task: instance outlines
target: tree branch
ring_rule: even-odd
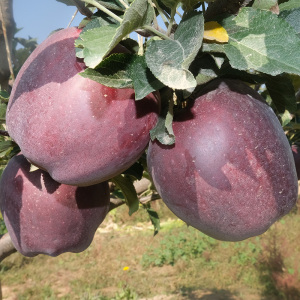
[[[244,1],[236,0],[217,0],[209,4],[207,9],[204,15],[205,19],[205,21],[209,21],[213,20],[218,16],[226,13],[229,14],[238,14],[240,8],[247,6],[251,1],[252,0],[242,0]]]
[[[9,86],[8,82],[11,75],[12,70],[12,60],[10,56],[12,48],[12,41],[14,34],[15,28],[15,24],[13,16],[13,0],[1,0],[0,3],[0,87],[8,91],[9,90]]]
[[[4,259],[17,251],[12,243],[11,239],[8,233],[7,233],[3,235],[0,240],[0,261],[1,263]]]

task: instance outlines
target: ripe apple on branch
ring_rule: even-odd
[[[110,180],[123,195],[119,203],[127,203],[130,215],[139,209],[140,203],[134,184],[143,178],[151,178],[162,199],[175,214],[188,224],[217,239],[237,241],[261,234],[280,218],[289,212],[296,203],[298,192],[297,174],[290,144],[297,143],[297,103],[295,95],[299,87],[300,59],[297,55],[300,44],[299,30],[291,16],[299,7],[292,1],[267,6],[259,1],[177,1],[163,0],[105,1],[85,0],[86,6],[80,1],[73,2],[86,17],[78,28],[63,29],[49,36],[29,57],[19,72],[7,105],[5,128],[10,137],[2,137],[3,161],[9,162],[0,182],[0,205],[11,237],[23,233],[21,225],[28,229],[27,213],[20,220],[20,210],[7,209],[36,198],[41,208],[33,210],[33,215],[38,221],[46,204],[56,209],[60,207],[45,189],[37,189],[46,194],[40,198],[30,197],[30,189],[18,190],[13,183],[16,179],[12,174],[22,170],[11,172],[9,167],[22,156],[14,156],[20,150],[23,156],[22,162],[26,167],[25,179],[42,174],[51,182],[72,191],[94,188]],[[47,253],[53,255],[74,249],[59,242],[61,251],[47,251],[33,240],[23,254]],[[159,227],[158,216],[148,213],[157,233]],[[12,238],[15,247],[22,251],[21,239]],[[17,203],[7,198],[14,193],[19,195]],[[89,243],[77,241],[79,250],[85,248]],[[29,162],[41,169],[28,171]],[[140,34],[137,41],[132,38],[133,33]],[[73,229],[75,237],[79,235],[80,229]],[[81,207],[76,207],[75,215],[81,213]],[[96,231],[94,227],[89,232],[89,238]],[[98,224],[105,218],[99,215]],[[58,235],[64,231],[57,228]]]

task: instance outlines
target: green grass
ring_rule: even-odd
[[[169,230],[169,233],[160,242],[158,247],[151,246],[143,255],[142,259],[141,264],[146,268],[150,266],[157,266],[170,265],[174,266],[178,260],[189,260],[197,258],[202,256],[203,252],[208,250],[212,251],[217,242],[213,239],[199,232],[192,228],[185,228],[184,232],[178,232],[178,230]]]
[[[265,234],[236,243],[217,241],[186,225],[177,219],[161,203],[156,205],[161,217],[161,231],[154,238],[153,229],[146,213],[142,209],[129,220],[126,207],[120,208],[110,215],[99,229],[91,246],[84,252],[77,254],[67,253],[55,258],[40,255],[34,258],[26,258],[16,253],[5,259],[0,267],[0,275],[3,291],[3,299],[34,300],[53,299],[74,300],[134,300],[153,297],[157,295],[173,295],[173,299],[200,299],[206,295],[212,294],[223,299],[249,299],[253,300],[282,299],[292,300],[300,298],[300,242],[300,215],[296,210],[271,227]]]

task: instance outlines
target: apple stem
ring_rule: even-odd
[[[108,15],[120,23],[122,22],[122,18],[121,18],[109,10],[99,3],[94,0],[82,0],[85,2],[94,6]]]

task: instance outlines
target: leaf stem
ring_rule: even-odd
[[[176,12],[176,7],[173,7],[171,11],[171,15],[169,23],[167,30],[167,36],[170,36],[174,21],[174,19]]]
[[[177,9],[176,12],[181,19],[182,19],[183,16],[182,15]]]
[[[166,27],[168,27],[168,23],[169,23],[167,19],[163,10],[161,9],[156,0],[152,0],[156,8],[159,13],[159,14],[163,21]]]
[[[143,38],[142,36],[138,34],[138,40],[139,46],[138,55],[141,55],[141,57],[144,53],[143,44]]]
[[[85,2],[94,6],[108,15],[120,23],[122,22],[122,18],[121,18],[112,12],[96,1],[94,0],[82,0]]]
[[[162,38],[162,39],[169,40],[173,40],[170,37],[161,32],[149,25],[145,25],[144,27],[143,25],[143,28],[148,30],[149,31],[150,31],[156,35]]]
[[[130,7],[129,6],[124,0],[119,0],[119,1],[126,9]]]

